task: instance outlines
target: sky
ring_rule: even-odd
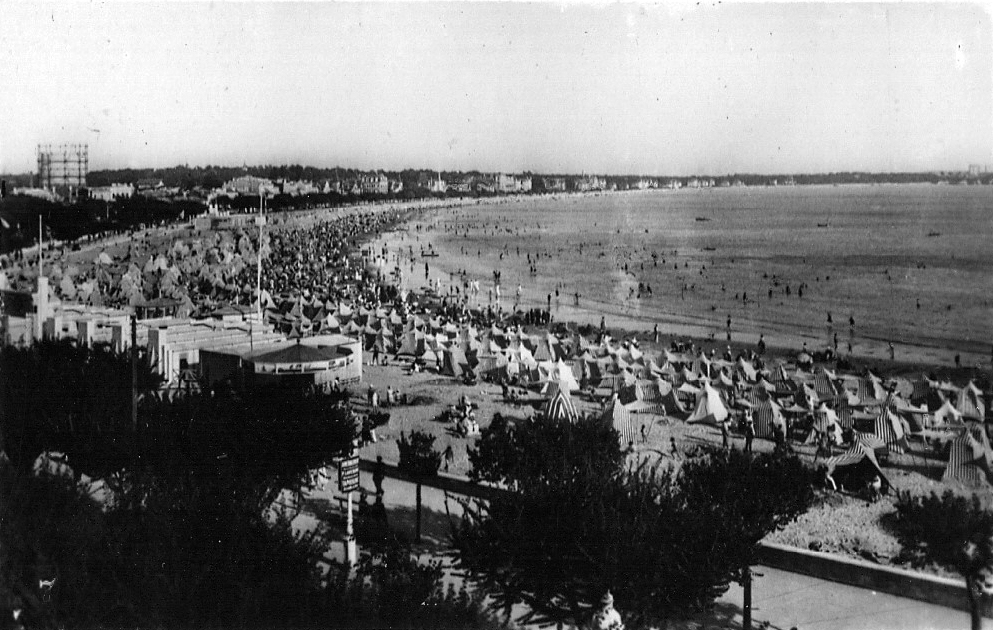
[[[297,164],[395,170],[406,168],[555,173],[688,174],[963,170],[971,163],[993,164],[993,36],[989,7],[979,4],[797,4],[686,2],[672,4],[484,3],[175,2],[134,4],[87,2],[45,4],[6,2],[0,22],[0,173],[33,171],[38,143],[87,142],[91,169],[188,165]]]

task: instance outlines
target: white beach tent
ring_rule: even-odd
[[[694,412],[686,419],[687,423],[706,423],[718,425],[724,422],[728,417],[729,413],[717,390],[708,383],[704,381],[703,390],[698,397],[698,401]]]
[[[933,412],[932,417],[933,426],[937,428],[948,426],[961,427],[965,426],[962,414],[953,406],[949,400],[945,400],[943,404],[940,408]]]

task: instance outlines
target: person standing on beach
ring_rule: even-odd
[[[894,346],[892,342],[888,342],[888,348],[890,357],[890,361],[895,359],[895,351]]]
[[[382,496],[384,493],[383,486],[383,482],[385,478],[385,465],[382,456],[377,456],[377,460],[374,466],[373,474],[372,476],[377,496]]]
[[[654,326],[653,334],[654,338],[654,343],[658,344],[660,336],[659,335],[659,328],[657,322]]]
[[[745,446],[744,451],[752,454],[752,445],[755,435],[754,421],[753,420],[751,411],[746,411],[744,432],[745,436]]]

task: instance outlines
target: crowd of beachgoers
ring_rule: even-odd
[[[537,300],[522,294],[520,284],[502,279],[502,271],[469,263],[482,257],[466,241],[459,257],[444,258],[427,232],[436,228],[418,221],[419,208],[387,206],[270,216],[263,230],[252,224],[221,230],[196,230],[189,226],[152,228],[75,251],[69,246],[45,256],[45,274],[52,278],[54,298],[123,307],[162,298],[180,303],[180,315],[203,315],[230,304],[252,313],[259,304],[267,323],[291,337],[338,332],[361,337],[369,363],[364,378],[393,407],[420,398],[436,402],[410,407],[380,430],[379,442],[364,447],[395,460],[393,427],[428,429],[437,435],[453,472],[466,472],[468,447],[497,411],[522,418],[562,413],[599,419],[619,430],[623,446],[635,457],[660,457],[673,462],[693,444],[734,444],[763,451],[790,446],[826,469],[825,485],[871,492],[876,474],[886,487],[920,489],[939,480],[960,488],[988,487],[984,474],[960,454],[976,450],[992,452],[981,428],[988,410],[989,374],[966,367],[937,379],[926,364],[914,376],[872,373],[838,355],[803,347],[766,348],[766,342],[686,337],[663,325],[637,329],[603,315],[582,325],[561,321],[560,305],[592,307],[587,296],[558,285]],[[31,290],[36,272],[27,256],[5,264],[7,287]],[[502,255],[525,258],[534,273],[541,274],[551,252],[533,253],[507,246]],[[516,229],[495,223],[477,228],[512,235]],[[631,298],[660,291],[645,280]],[[357,391],[353,401],[363,411],[365,393]],[[454,421],[444,426],[434,420],[447,413]],[[262,253],[261,278],[256,274],[260,248]],[[659,265],[671,265],[668,256],[659,256]],[[899,464],[899,470],[885,467],[886,460]],[[586,252],[593,244],[575,244]]]

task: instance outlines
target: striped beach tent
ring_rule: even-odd
[[[922,374],[920,378],[912,383],[913,389],[910,400],[912,404],[919,405],[926,402],[934,390],[932,381]]]
[[[578,411],[568,392],[568,385],[564,384],[558,387],[553,395],[544,404],[542,410],[542,418],[549,421],[564,421],[572,423],[578,421],[579,415]]]
[[[964,418],[981,422],[985,421],[985,401],[981,392],[971,380],[965,387],[958,391],[956,401],[956,409],[962,414]]]
[[[814,378],[814,388],[817,393],[819,400],[830,400],[835,398],[839,392],[828,373],[823,370],[818,370]]]
[[[883,388],[881,380],[870,372],[867,372],[865,376],[859,378],[858,383],[858,389],[856,393],[860,401],[864,404],[871,404],[872,401],[879,401],[887,399],[887,391]]]
[[[826,403],[821,403],[814,414],[814,429],[822,434],[826,433],[830,435],[835,444],[840,444],[842,436],[840,421],[835,411],[827,407]]]
[[[969,429],[960,436],[951,442],[948,463],[942,481],[958,481],[972,487],[988,487],[993,481],[993,458],[983,427],[979,425],[970,425]]]
[[[890,485],[879,464],[874,451],[863,442],[856,440],[849,450],[839,455],[829,458],[826,462],[829,474],[833,476],[839,485],[851,491],[861,490],[874,476],[878,476],[882,483],[882,493],[887,493]]]
[[[620,442],[623,447],[632,442],[636,442],[638,438],[639,424],[633,416],[618,399],[616,394],[611,402],[607,407],[601,417],[602,422],[616,430],[620,435]]]
[[[767,438],[774,438],[773,426],[778,426],[782,429],[784,436],[786,424],[779,407],[774,401],[768,399],[761,402],[753,407],[753,417],[755,433],[756,437]]]
[[[843,429],[852,429],[854,425],[852,410],[849,404],[848,396],[843,392],[834,398],[834,411],[837,416],[838,422]]]
[[[900,453],[904,453],[909,447],[905,435],[903,425],[898,416],[893,413],[890,409],[893,399],[893,394],[889,393],[885,402],[876,418],[873,433],[885,442],[890,451]]]

